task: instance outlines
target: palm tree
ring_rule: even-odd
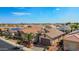
[[[28,33],[21,33],[21,37],[20,35],[21,39],[21,43],[29,48],[33,46],[33,39],[34,35],[32,33],[26,34]]]
[[[30,33],[27,35],[28,47],[32,47],[33,45],[33,35],[34,34]]]
[[[27,35],[28,41],[32,41],[33,37],[33,34],[31,33]]]
[[[34,35],[32,33],[26,34],[28,33],[24,33],[20,31],[17,31],[17,35],[16,36],[20,37],[18,39],[20,40],[16,43],[21,44],[22,44],[30,48],[33,44],[33,39]]]

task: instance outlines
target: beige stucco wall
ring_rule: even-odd
[[[64,40],[64,50],[76,51],[79,51],[79,42],[75,42],[66,40]]]
[[[56,45],[54,44],[58,45],[56,44],[61,41],[63,38],[64,37],[59,37],[59,38],[52,40],[51,41],[51,45]]]

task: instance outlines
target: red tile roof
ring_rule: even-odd
[[[58,37],[59,36],[65,33],[63,33],[63,32],[53,28],[54,29],[49,29],[49,32],[45,34],[52,38]]]
[[[39,25],[32,25],[29,27],[27,27],[21,31],[25,32],[23,33],[37,33],[35,32],[41,31],[41,30],[43,26]]]
[[[69,36],[69,34],[65,36],[64,40],[74,41],[75,42],[79,42],[79,34],[75,33],[77,34],[70,34]]]

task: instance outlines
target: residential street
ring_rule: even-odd
[[[0,37],[0,51],[31,51],[31,49],[24,47],[14,43],[9,41],[10,40],[6,40]]]
[[[44,48],[39,47],[27,48],[21,45],[19,45],[9,41],[10,40],[6,40],[0,37],[0,51],[43,51]],[[22,49],[17,49],[14,47],[20,47]],[[12,48],[13,48],[13,49],[12,50]],[[15,49],[14,50],[14,48],[15,48]]]
[[[13,51],[11,50],[15,51],[15,49],[11,49],[15,47],[15,46],[1,39],[0,40],[0,51]]]

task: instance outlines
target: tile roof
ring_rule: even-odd
[[[53,28],[54,29],[49,29],[49,32],[45,34],[52,38],[58,37],[59,36],[63,34],[64,34],[64,33],[58,30]]]
[[[62,32],[54,28],[50,29],[45,29],[49,31],[45,33],[46,37],[42,36],[40,37],[44,38],[48,38],[47,39],[49,38],[50,40],[55,39],[60,36],[64,34],[64,32]]]
[[[41,30],[43,26],[39,25],[30,25],[30,27],[27,27],[21,31],[25,32],[23,33],[35,33],[39,31],[41,31]]]
[[[74,41],[75,42],[79,42],[79,33],[74,33],[76,34],[69,34],[65,36],[64,40]]]
[[[37,33],[39,31],[45,30],[43,28],[45,27],[42,25],[30,25],[28,26],[24,29],[21,30],[22,32],[27,33]],[[49,32],[45,33],[45,34],[51,38],[54,38],[59,36],[63,34],[64,34],[64,33],[60,31],[55,28],[44,28]],[[53,25],[53,27],[54,27],[54,26]],[[12,32],[13,32],[13,31],[12,30]]]

